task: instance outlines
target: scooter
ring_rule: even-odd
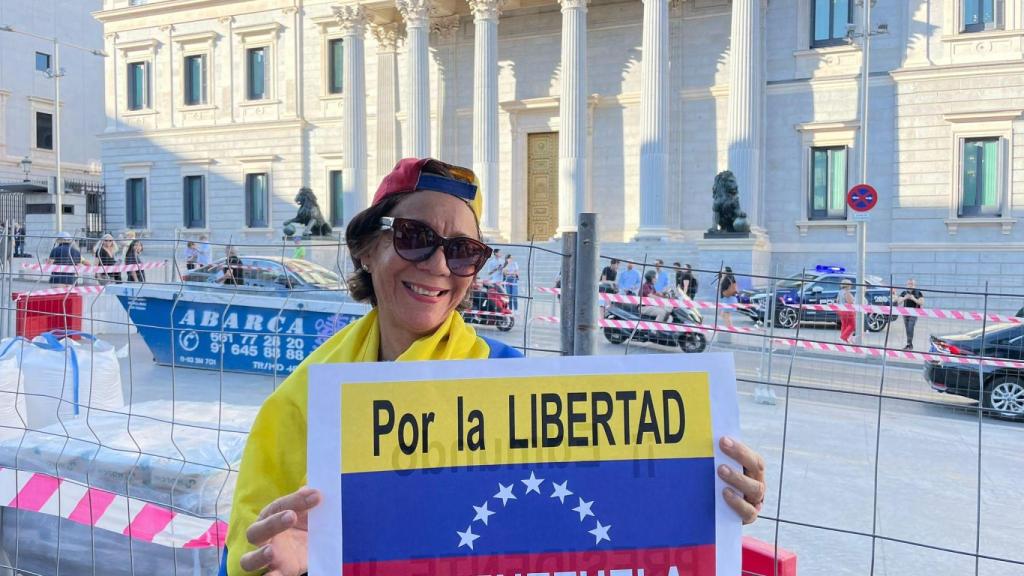
[[[684,353],[702,353],[707,348],[707,336],[701,332],[676,332],[657,330],[634,330],[627,328],[604,327],[603,332],[606,339],[613,344],[621,344],[629,340],[636,342],[650,342],[661,345],[680,348]],[[655,320],[653,315],[648,316],[645,309],[642,318],[639,305],[612,303],[603,310],[606,319],[634,322]],[[700,326],[703,322],[702,316],[696,308],[686,307],[675,307],[672,312],[668,322],[681,325]],[[602,286],[600,291],[614,293],[614,291]]]
[[[490,283],[474,284],[471,290],[471,310],[462,311],[463,320],[468,324],[474,324],[486,326],[494,326],[500,331],[506,332],[513,329],[515,322],[515,316],[509,305],[509,296],[499,289],[497,285]]]

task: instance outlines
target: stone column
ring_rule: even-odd
[[[397,94],[397,45],[399,37],[397,24],[390,24],[379,26],[373,26],[372,31],[377,44],[376,143],[377,148],[376,161],[377,182],[381,181],[391,170],[398,161],[396,112]]]
[[[397,7],[405,21],[407,38],[407,98],[406,111],[408,130],[407,137],[404,141],[405,156],[418,157],[430,156],[430,110],[429,87],[429,16],[430,0],[397,0]]]
[[[505,0],[470,0],[469,4],[474,17],[474,79],[473,138],[473,168],[479,179],[483,200],[484,215],[481,226],[485,237],[500,237],[498,230],[500,211],[498,180],[498,65],[497,42],[498,19]]]
[[[735,174],[739,188],[742,208],[747,214],[752,229],[761,227],[762,223],[760,218],[764,76],[763,34],[762,21],[763,0],[734,0],[732,6],[729,71],[730,79],[728,110],[728,168]]]
[[[587,157],[586,150],[587,122],[587,74],[586,70],[587,24],[587,7],[590,0],[560,0],[562,16],[561,67],[561,81],[559,111],[560,124],[559,139],[559,233],[576,229],[578,212],[586,208]]]
[[[364,37],[368,14],[361,5],[334,6],[334,14],[341,27],[343,42],[343,76],[342,80],[343,94],[342,181],[345,217],[349,218],[367,206],[367,155],[366,100],[364,52]]]
[[[639,192],[640,196],[640,222],[639,237],[654,238],[663,238],[667,235],[666,216],[666,187],[668,163],[669,107],[669,28],[668,0],[643,0],[642,61]]]
[[[456,57],[456,41],[461,23],[458,15],[431,18],[431,32],[437,36],[431,48],[436,66],[437,77],[434,83],[436,88],[434,97],[435,119],[432,152],[434,157],[447,162],[458,164],[457,107],[458,67]]]

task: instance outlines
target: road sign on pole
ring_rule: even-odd
[[[878,194],[876,190],[868,184],[857,184],[850,189],[847,193],[846,199],[847,205],[850,209],[856,212],[867,212],[876,206],[878,199]]]

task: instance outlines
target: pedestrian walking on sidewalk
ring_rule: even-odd
[[[720,315],[725,326],[729,329],[733,329],[732,316],[732,310],[738,302],[737,296],[738,290],[737,281],[730,266],[726,266],[723,271],[719,273],[718,283],[719,297]]]
[[[900,293],[896,299],[897,305],[908,308],[923,308],[925,301],[923,293],[916,289],[916,280],[912,278],[907,281],[905,290]],[[903,319],[906,335],[906,341],[905,350],[913,350],[914,333],[918,317],[916,316],[904,315]]]
[[[843,310],[838,312],[840,323],[840,339],[848,344],[852,343],[850,339],[855,332],[856,318],[856,312],[848,310]],[[853,305],[855,302],[852,290],[852,282],[848,279],[842,279],[838,300],[839,304],[844,305]]]
[[[505,255],[505,262],[503,270],[503,278],[509,297],[510,307],[514,312],[518,312],[518,296],[519,270],[519,265],[513,258],[512,254]]]

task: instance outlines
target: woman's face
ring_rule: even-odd
[[[370,271],[379,312],[382,329],[404,332],[417,338],[431,333],[442,323],[464,298],[473,281],[472,277],[453,276],[448,268],[443,252],[440,248],[426,261],[415,263],[404,260],[393,250],[391,233],[384,233],[362,262]],[[478,239],[475,216],[465,202],[445,193],[426,191],[409,195],[388,216],[418,220],[428,225],[444,237],[467,236]]]

